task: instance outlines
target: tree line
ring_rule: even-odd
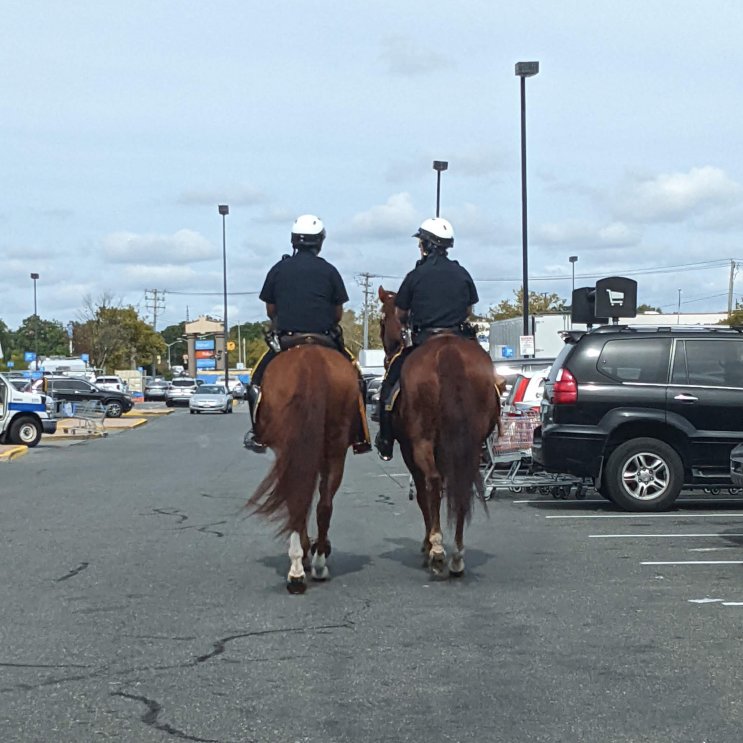
[[[0,318],[0,370],[7,370],[9,361],[13,362],[15,369],[25,369],[34,365],[24,362],[24,353],[38,348],[39,356],[60,356],[88,354],[90,366],[111,373],[117,369],[150,368],[154,365],[159,373],[167,371],[171,365],[183,366],[187,347],[185,336],[185,322],[171,325],[156,333],[134,306],[117,303],[111,294],[106,293],[96,298],[86,296],[77,320],[67,324],[31,315],[23,320],[18,329],[12,330]],[[241,360],[248,369],[254,366],[266,349],[264,334],[266,321],[243,323],[229,327],[229,340],[236,342],[234,350],[228,352],[231,369]],[[346,346],[355,354],[364,347],[363,313],[350,308],[345,310],[341,321]],[[521,316],[523,290],[514,290],[512,298],[503,300],[475,319],[488,322]],[[556,293],[529,292],[529,310],[532,315],[564,312],[569,309],[565,300]],[[375,302],[370,308],[367,326],[367,348],[381,348],[379,329],[380,312]],[[637,311],[658,310],[648,305],[641,305]],[[68,326],[73,333],[70,339]]]

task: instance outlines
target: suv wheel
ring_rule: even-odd
[[[106,417],[115,418],[120,418],[123,412],[123,407],[121,403],[117,401],[111,401],[106,404]]]
[[[668,509],[678,496],[683,484],[683,467],[679,455],[671,446],[660,440],[651,438],[636,438],[625,442],[616,448],[609,457],[604,474],[603,489],[610,500],[621,508],[630,511],[658,511]]]

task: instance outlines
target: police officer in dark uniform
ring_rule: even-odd
[[[416,266],[404,279],[395,298],[396,312],[403,326],[412,329],[412,347],[405,348],[391,362],[380,391],[379,408],[379,430],[375,442],[380,457],[387,462],[392,458],[394,441],[391,420],[391,412],[386,409],[386,402],[400,377],[401,368],[406,356],[418,346],[432,336],[443,332],[456,333],[469,338],[477,338],[474,332],[467,322],[478,296],[474,283],[469,273],[456,261],[449,259],[448,250],[454,243],[453,227],[447,220],[437,217],[425,220],[413,237],[418,237],[421,257]]]
[[[268,336],[269,347],[254,371],[248,391],[248,400],[253,427],[244,440],[245,447],[261,453],[266,449],[255,437],[256,409],[263,377],[267,366],[279,351],[303,341],[317,339],[318,344],[335,347],[353,363],[353,358],[344,346],[342,332],[339,325],[343,311],[343,304],[348,301],[345,285],[337,269],[318,255],[326,235],[322,221],[314,215],[302,215],[295,220],[291,233],[293,255],[284,257],[269,270],[259,297],[265,303],[273,332]],[[360,451],[364,442],[355,443],[355,451]],[[366,434],[362,431],[363,437],[369,450]],[[313,334],[312,339],[302,334]]]

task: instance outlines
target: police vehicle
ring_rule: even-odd
[[[46,404],[46,396],[37,392],[26,392],[18,390],[11,382],[10,378],[0,372],[0,443],[7,444],[19,444],[33,447],[38,444],[43,433],[51,434],[56,432],[57,422],[48,415]]]

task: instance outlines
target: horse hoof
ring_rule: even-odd
[[[286,587],[289,593],[293,595],[298,595],[306,593],[307,586],[305,578],[291,578],[287,580]]]
[[[430,557],[429,564],[429,568],[434,575],[438,576],[442,575],[446,568],[446,559],[444,554],[439,555],[437,554]]]
[[[330,574],[328,569],[329,568],[325,567],[320,570],[312,569],[312,580],[318,582],[322,582],[328,579]]]
[[[463,569],[459,571],[455,571],[450,568],[449,572],[449,576],[452,578],[462,578],[464,575],[464,569]]]

